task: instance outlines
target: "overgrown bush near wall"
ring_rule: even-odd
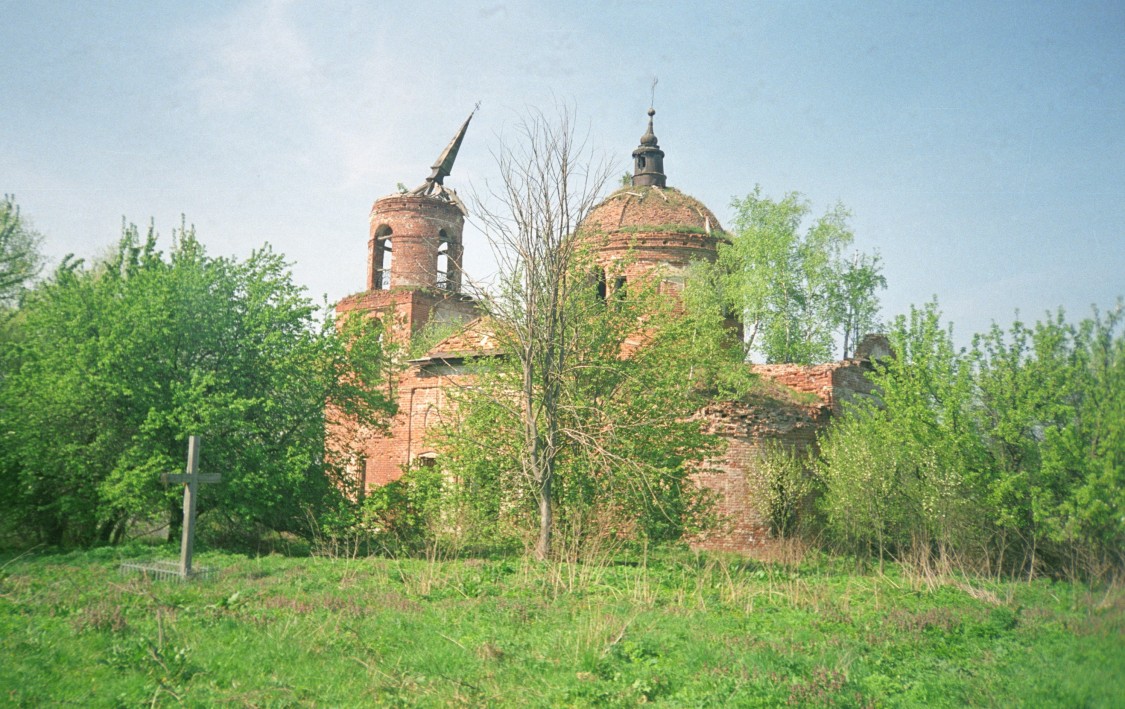
[[[423,547],[432,541],[434,532],[430,521],[436,518],[441,499],[442,481],[440,471],[432,468],[414,468],[406,473],[402,478],[368,490],[360,509],[359,528],[368,533],[374,542],[396,549],[403,548],[411,550]]]
[[[976,472],[979,461],[979,442],[969,412],[972,393],[971,372],[953,348],[950,331],[941,327],[936,305],[931,304],[895,321],[890,337],[898,357],[879,363],[873,376],[879,388],[879,402],[858,401],[823,439],[820,470],[826,486],[822,505],[832,541],[852,553],[898,556],[921,547],[940,555],[972,547],[978,531]]]
[[[822,491],[823,486],[815,466],[815,460],[811,450],[794,448],[776,441],[768,441],[763,444],[758,463],[749,472],[757,477],[752,486],[774,535],[783,540],[815,533],[820,521],[817,515],[816,502]]]
[[[1056,573],[1096,575],[1125,569],[1125,340],[1121,335],[1122,306],[1071,325],[1059,313],[1029,329],[1018,321],[1006,332],[997,327],[975,339],[972,351],[955,351],[949,329],[942,327],[935,302],[896,320],[890,336],[897,358],[879,363],[873,375],[879,401],[858,401],[823,435],[818,466],[825,488],[821,504],[829,537],[839,548],[863,555],[956,563],[990,573]]]
[[[1030,327],[1016,321],[1006,333],[996,327],[975,339],[971,357],[977,368],[979,391],[975,409],[989,454],[988,495],[999,536],[997,552],[1006,565],[1085,571],[1125,567],[1125,335],[1125,305],[1119,302],[1115,309],[1069,324],[1061,311]]]
[[[470,555],[484,556],[522,551],[528,543],[521,519],[513,518],[495,487],[496,475],[478,475],[468,479],[452,476],[446,469],[424,465],[414,465],[398,480],[369,490],[360,507],[358,517],[346,533],[359,536],[362,547],[396,556],[439,555],[443,557]]]

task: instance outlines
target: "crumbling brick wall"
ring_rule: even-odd
[[[692,476],[694,483],[714,493],[717,511],[723,520],[720,528],[690,541],[695,548],[739,552],[751,550],[771,542],[769,523],[762,503],[764,478],[759,464],[765,445],[775,442],[798,450],[815,447],[817,436],[839,412],[841,403],[858,394],[870,394],[870,384],[863,374],[871,368],[866,361],[853,360],[814,366],[788,365],[763,365],[754,367],[764,381],[762,389],[740,402],[712,402],[697,414],[706,422],[705,429],[724,438],[724,452],[700,466]],[[387,434],[374,437],[368,445],[365,474],[366,487],[377,486],[398,479],[413,460],[434,452],[425,435],[451,408],[450,389],[465,385],[468,377],[456,365],[440,360],[428,360],[413,364],[400,378],[396,390],[399,412],[392,420]],[[479,346],[480,333],[450,337],[449,345]]]
[[[755,365],[754,370],[763,380],[763,388],[741,402],[715,402],[703,408],[699,414],[707,423],[706,429],[724,438],[726,447],[722,455],[706,463],[692,476],[696,484],[715,493],[716,505],[724,524],[717,530],[691,541],[694,548],[730,551],[748,551],[771,540],[762,486],[766,480],[760,465],[762,453],[767,443],[777,443],[795,450],[815,448],[817,436],[841,410],[845,401],[871,393],[871,385],[865,376],[871,365],[866,360],[848,360],[820,365]]]
[[[764,446],[768,442],[778,442],[796,449],[802,449],[815,444],[816,435],[827,422],[827,408],[819,403],[805,404],[791,400],[782,392],[767,392],[740,402],[717,402],[704,407],[700,414],[706,422],[706,431],[720,435],[727,445],[721,456],[704,464],[692,477],[696,484],[715,493],[717,511],[722,519],[722,525],[716,531],[691,541],[695,548],[731,551],[745,551],[769,542],[769,522],[762,501],[760,462]]]
[[[457,385],[456,380],[462,376],[454,372],[434,374],[419,366],[412,366],[399,380],[396,387],[398,411],[392,419],[386,435],[375,437],[367,447],[365,482],[367,488],[383,485],[398,479],[416,458],[433,454],[433,448],[426,439],[426,432],[438,423],[443,412],[448,412],[448,392]]]

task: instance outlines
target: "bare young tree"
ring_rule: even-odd
[[[499,285],[482,302],[487,313],[503,325],[508,353],[518,361],[521,378],[516,406],[522,430],[521,471],[538,495],[539,527],[535,556],[544,560],[550,553],[552,529],[552,488],[561,447],[561,401],[565,377],[572,351],[568,340],[573,324],[567,321],[574,314],[567,306],[574,289],[590,286],[572,271],[573,261],[578,245],[575,235],[586,214],[594,207],[611,171],[608,161],[592,159],[585,141],[575,137],[574,111],[562,107],[554,117],[534,110],[517,125],[515,139],[505,140],[493,155],[500,170],[499,184],[486,186],[485,193],[474,198],[474,211],[499,263]]]

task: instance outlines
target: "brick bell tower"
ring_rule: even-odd
[[[447,322],[467,321],[477,314],[471,299],[462,294],[463,232],[466,210],[454,191],[443,186],[444,179],[450,174],[473,114],[469,115],[432,167],[432,173],[421,186],[411,191],[381,197],[374,202],[369,219],[366,289],[342,300],[336,306],[337,315],[353,312],[370,312],[383,319],[392,337],[403,342],[432,320]]]
[[[453,190],[445,187],[442,181],[449,176],[473,114],[470,114],[433,166],[431,175],[417,189],[378,198],[370,211],[365,289],[336,303],[338,320],[352,313],[381,319],[390,340],[405,344],[428,323],[463,324],[479,315],[475,300],[462,293],[463,228],[467,211]],[[438,404],[432,381],[419,382],[413,368],[406,368],[386,387],[398,407],[385,432],[369,430],[329,407],[327,429],[331,454],[341,461],[356,482],[356,494],[362,495],[367,488],[397,479],[416,456],[412,446],[414,425]]]

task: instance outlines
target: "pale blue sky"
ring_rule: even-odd
[[[853,211],[858,248],[882,253],[890,286],[883,299],[888,317],[937,295],[961,342],[994,320],[1007,325],[1018,307],[1026,320],[1062,304],[1074,318],[1088,314],[1090,303],[1109,308],[1125,288],[1125,3],[823,3],[519,2],[398,3],[258,2],[0,2],[0,191],[12,193],[45,236],[48,255],[98,256],[116,240],[122,216],[143,224],[152,217],[166,240],[184,212],[212,253],[243,256],[267,239],[292,260],[297,281],[333,300],[363,287],[369,205],[401,182],[414,187],[478,99],[482,104],[448,184],[466,196],[496,174],[490,152],[526,107],[573,103],[593,145],[624,171],[645,125],[651,79],[658,76],[656,126],[671,184],[703,200],[728,224],[730,200],[761,184],[768,196],[803,191],[819,213],[839,199]],[[467,266],[479,273],[489,270],[487,249],[477,232],[466,235]]]

